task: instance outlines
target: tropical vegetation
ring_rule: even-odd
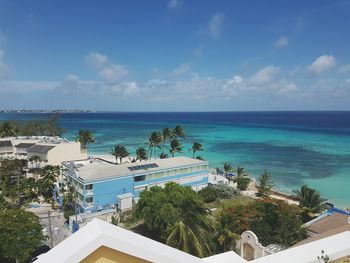
[[[273,186],[273,181],[270,173],[266,170],[264,170],[264,171],[260,176],[258,179],[258,185],[256,186],[258,190],[257,196],[264,197],[270,196],[269,195]]]
[[[304,186],[301,186],[300,190],[294,190],[295,198],[299,201],[299,205],[310,217],[314,217],[314,214],[320,212],[325,209],[324,205],[319,192],[314,189],[310,188],[306,185],[302,185]]]
[[[89,143],[91,143],[95,142],[95,137],[92,131],[86,130],[79,130],[75,138],[76,140],[80,142],[82,147],[85,148],[86,148]]]

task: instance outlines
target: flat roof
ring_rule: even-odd
[[[34,143],[20,143],[14,146],[17,148],[28,148],[34,145],[36,143],[32,142]]]
[[[316,234],[321,234],[321,233],[329,231],[336,228],[344,226],[348,226],[350,225],[348,222],[349,215],[347,215],[334,211],[323,218],[317,221],[316,221],[308,227],[308,230]]]
[[[207,165],[209,162],[182,156],[180,157],[169,158],[163,159],[149,160],[140,162],[120,164],[115,164],[98,159],[89,159],[80,161],[68,162],[64,162],[68,166],[73,165],[75,170],[79,177],[85,181],[92,181],[115,178],[116,177],[121,177],[131,175],[135,175],[162,170],[172,169],[179,167],[188,166]],[[130,167],[133,169],[132,167],[138,167],[138,170],[131,170]],[[148,167],[148,164],[156,164],[157,167],[153,165]]]
[[[54,146],[46,145],[42,145],[36,144],[34,145],[29,148],[28,148],[27,152],[30,153],[34,153],[45,154],[51,150],[52,149],[56,147]]]

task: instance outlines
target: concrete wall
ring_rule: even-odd
[[[64,143],[56,144],[54,149],[50,150],[47,155],[48,163],[48,164],[53,165],[59,165],[64,161],[69,161],[86,159],[87,155],[86,151],[81,151],[80,142],[71,142],[69,143]]]
[[[117,178],[113,180],[101,182],[93,183],[93,208],[88,209],[92,211],[96,210],[98,206],[113,205],[117,203],[117,195],[128,193],[133,193],[133,176],[128,176],[130,177]]]

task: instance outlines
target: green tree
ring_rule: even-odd
[[[249,174],[247,172],[243,167],[240,167],[238,166],[235,171],[236,175],[234,179],[234,182],[237,183],[237,188],[240,190],[246,190],[250,182]]]
[[[228,174],[232,172],[233,171],[233,167],[232,164],[225,162],[223,168],[224,173],[225,177],[225,178],[229,179],[228,176]]]
[[[143,147],[138,147],[136,150],[136,160],[141,160],[139,161],[146,160],[148,159],[148,155],[146,149]]]
[[[216,200],[218,197],[218,193],[217,189],[211,186],[209,186],[205,188],[198,191],[198,195],[202,197],[205,203],[210,203],[216,201]]]
[[[173,135],[173,139],[180,138],[184,139],[186,138],[186,134],[182,126],[180,125],[176,125],[176,126],[173,131],[172,134]]]
[[[176,139],[172,139],[174,140],[171,140],[170,148],[170,152],[172,156],[173,158],[175,154],[175,153],[180,152],[182,151],[182,147],[180,142]]]
[[[18,133],[18,131],[14,123],[10,121],[5,121],[0,123],[0,138],[8,137],[12,137],[17,135]]]
[[[201,144],[197,142],[193,142],[193,144],[190,150],[193,154],[192,158],[193,156],[193,158],[195,157],[195,153],[200,151],[204,151],[203,150],[202,144]]]
[[[57,182],[58,178],[61,173],[61,166],[47,165],[41,169],[40,173],[41,177],[39,180],[39,194],[43,196],[47,202],[53,201],[53,197],[54,183]]]
[[[42,228],[39,222],[39,218],[34,214],[20,209],[18,210],[12,210],[0,211],[0,248],[1,254],[7,258],[16,260],[16,262],[24,262],[30,259],[32,253],[41,245],[44,240],[44,237],[42,233]]]
[[[273,181],[271,177],[271,174],[266,170],[264,170],[264,171],[258,179],[259,183],[257,186],[258,191],[257,195],[261,197],[264,197],[269,196],[270,193],[273,186]]]
[[[112,148],[111,154],[116,157],[116,162],[118,162],[118,157],[119,159],[119,163],[122,164],[123,157],[124,158],[125,158],[129,156],[129,153],[126,147],[120,144],[119,144]]]
[[[294,191],[296,199],[299,201],[299,206],[307,213],[312,217],[314,216],[314,213],[318,213],[324,209],[324,205],[322,204],[322,200],[319,192],[314,189],[310,188],[306,185],[302,185],[304,186],[301,186],[300,190],[296,190]]]
[[[170,140],[172,138],[173,134],[173,133],[171,129],[166,127],[167,128],[163,128],[162,133],[162,138],[163,144],[162,149],[163,153],[165,149],[165,145],[166,141]]]
[[[80,142],[82,147],[85,148],[87,147],[87,144],[95,142],[95,137],[92,131],[86,130],[79,130],[75,138],[75,140]]]
[[[140,198],[135,207],[135,217],[143,220],[146,227],[157,239],[163,242],[168,242],[168,244],[181,249],[191,245],[185,242],[185,239],[194,240],[193,234],[201,245],[200,252],[207,256],[208,250],[208,237],[211,227],[209,220],[206,216],[208,212],[203,203],[202,199],[189,187],[181,186],[175,183],[167,183],[164,188],[156,187],[152,187],[148,190],[141,192]],[[189,253],[197,253],[195,249]],[[201,256],[201,253],[195,255]],[[185,229],[186,233],[182,231]],[[182,232],[185,236],[181,234]]]
[[[153,154],[156,155],[156,148],[161,148],[160,144],[162,143],[163,139],[162,134],[158,131],[153,131],[149,137],[148,142],[150,154],[150,159],[152,158]]]

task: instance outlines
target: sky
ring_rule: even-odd
[[[83,109],[105,111],[250,111],[289,110],[350,110],[350,0],[271,0],[267,1],[255,0],[216,1],[202,0],[180,0],[124,1],[110,0],[94,1],[90,0],[34,1],[0,0],[0,109]]]

